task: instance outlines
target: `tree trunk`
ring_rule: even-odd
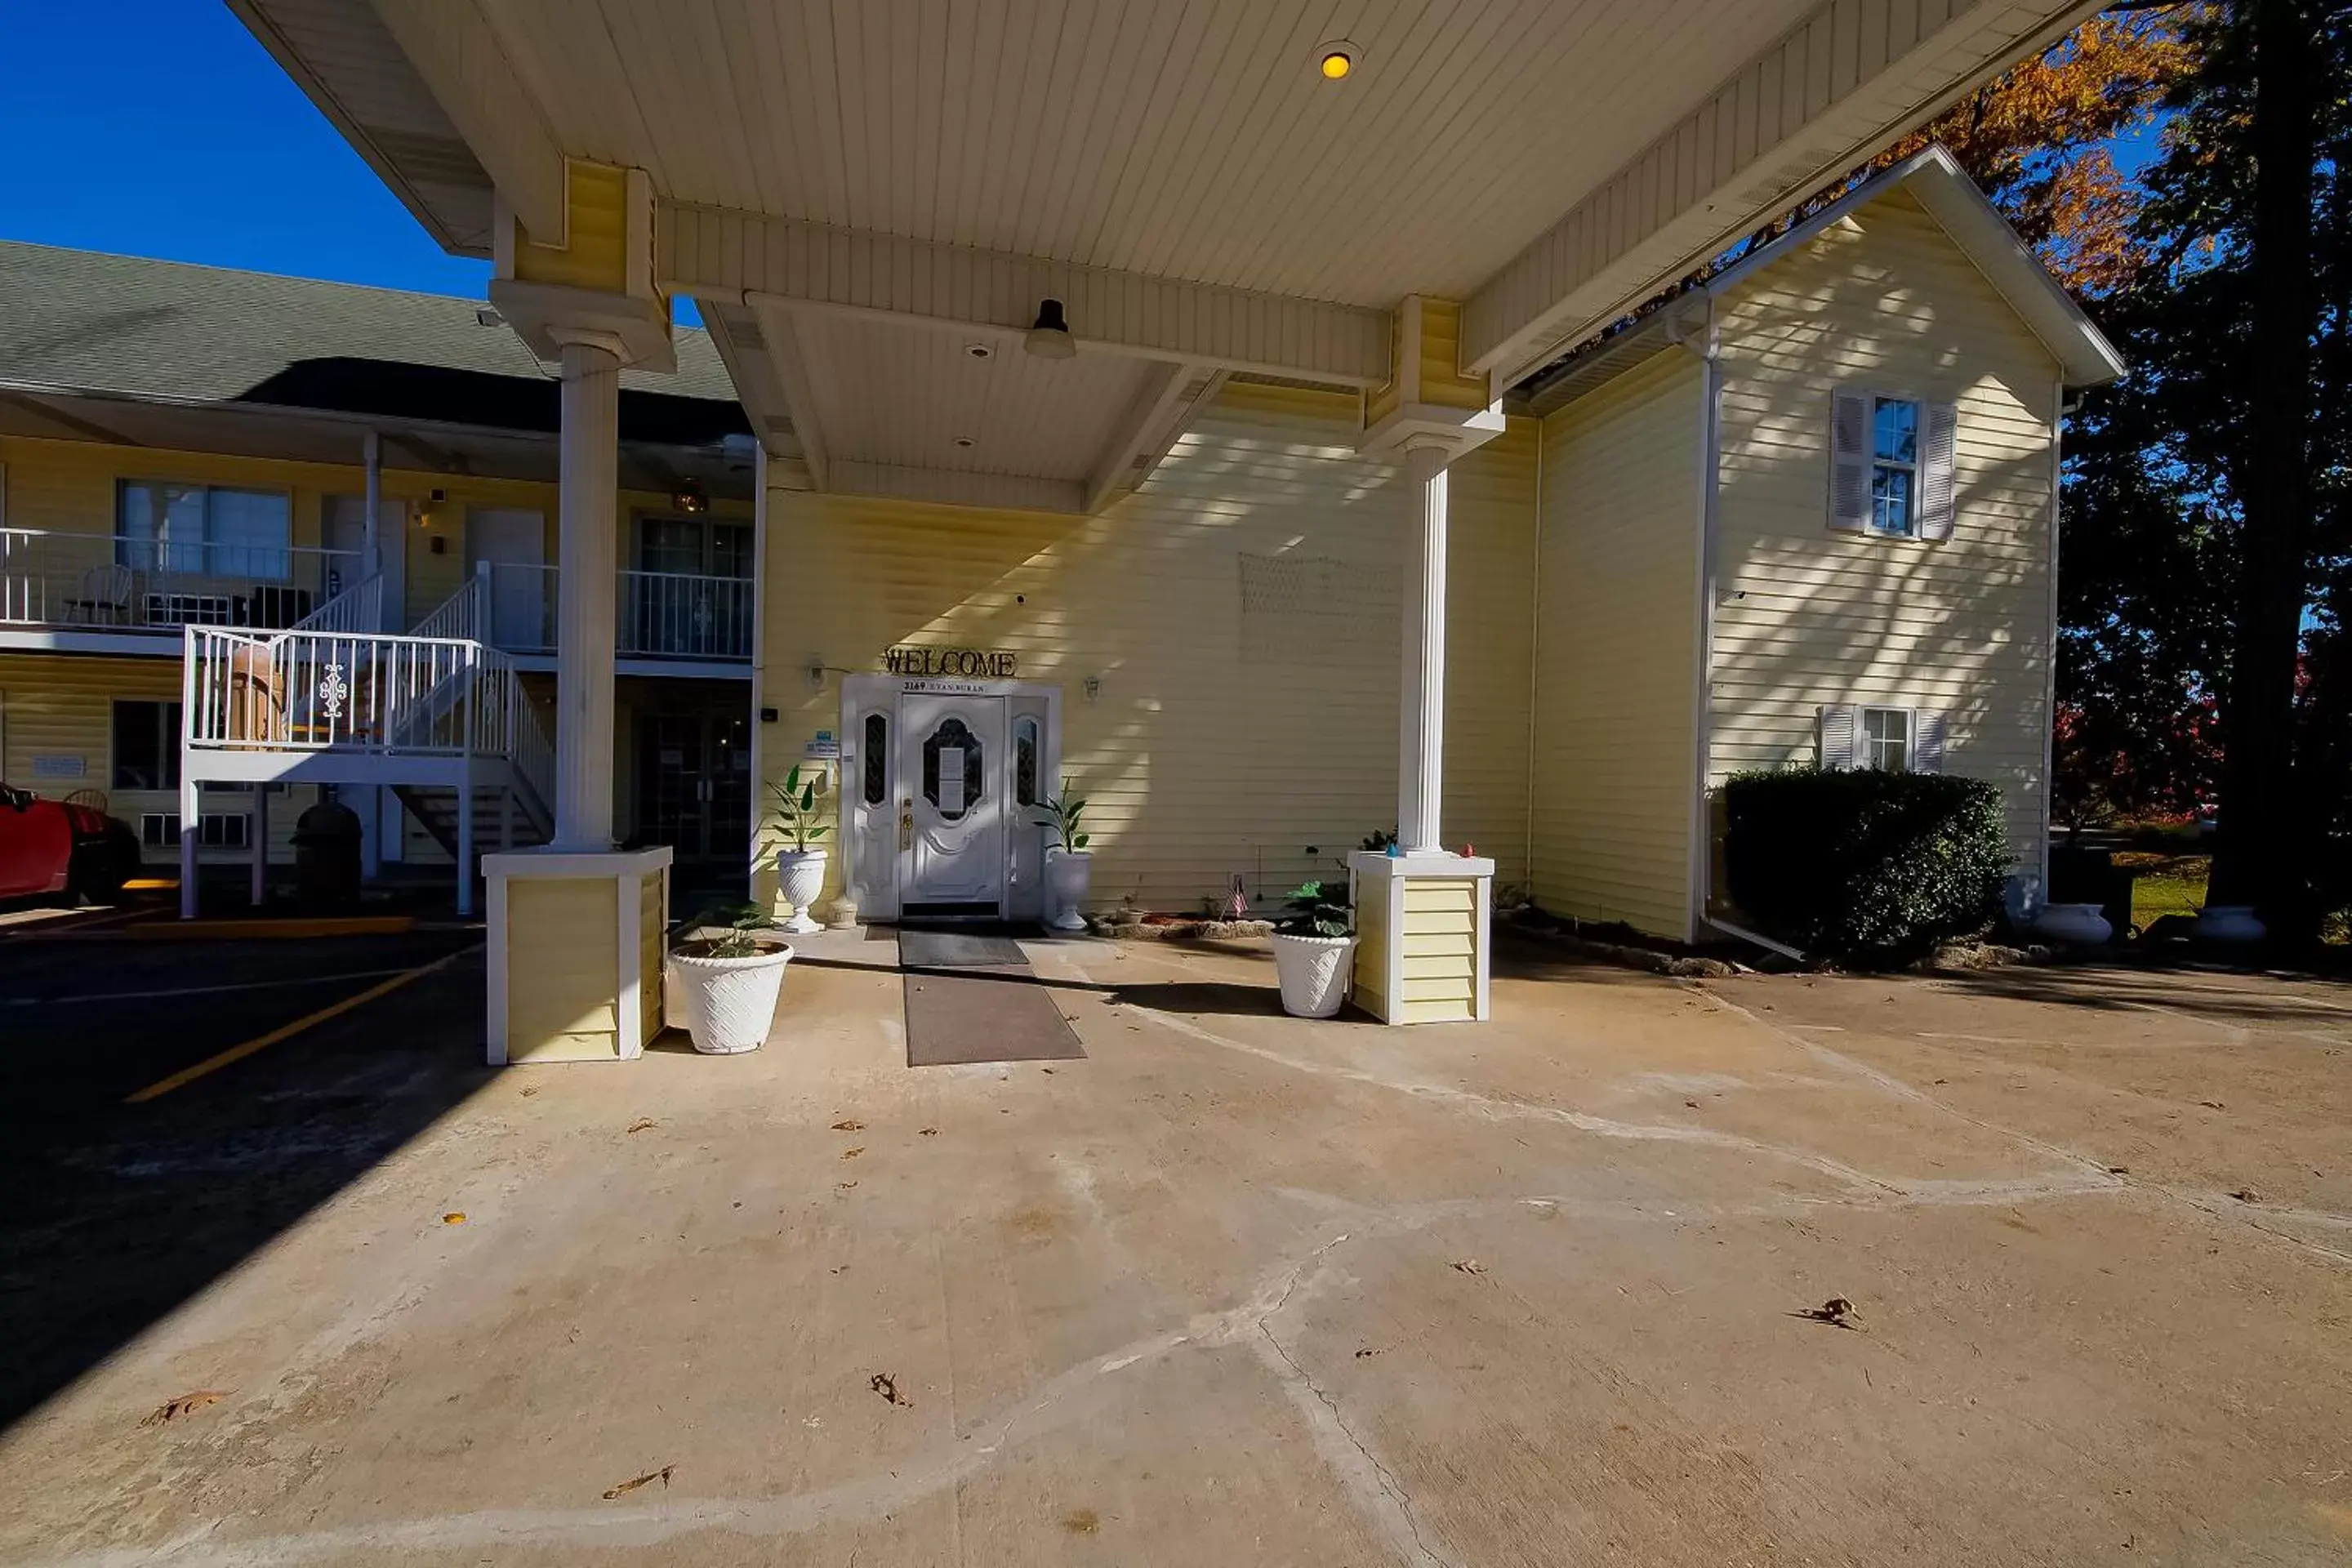
[[[2310,341],[2315,307],[2312,284],[2318,41],[2305,0],[2246,0],[2252,25],[2255,83],[2251,130],[2255,164],[2251,265],[2253,299],[2245,464],[2242,485],[2243,560],[2227,710],[2221,835],[2208,903],[2256,905],[2282,936],[2293,936],[2297,919],[2296,842],[2291,782],[2294,706],[2307,574],[2305,540],[2311,496],[2309,444],[2314,416]]]

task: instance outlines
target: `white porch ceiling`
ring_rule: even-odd
[[[1349,387],[1381,379],[1389,311],[1410,292],[1465,301],[1464,364],[1508,383],[1757,222],[2095,8],[2098,0],[227,0],[446,246],[477,245],[478,211],[447,149],[462,148],[524,219],[561,208],[564,157],[643,168],[658,195],[657,269],[703,305],[755,424],[823,486],[953,500],[1090,507],[1147,469],[1196,396],[1232,369]],[[1045,293],[1066,300],[1084,353],[1066,362],[1026,362],[1009,338]],[[1319,79],[1316,46],[1344,37],[1360,54],[1347,81]],[[998,333],[1006,349],[983,366],[958,361],[959,331]]]

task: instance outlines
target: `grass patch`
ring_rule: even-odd
[[[2144,930],[2155,920],[2168,915],[2195,915],[2203,906],[2211,860],[2210,854],[2174,854],[2147,851],[2124,851],[2115,854],[2115,863],[2136,873],[2132,917],[2134,925]]]

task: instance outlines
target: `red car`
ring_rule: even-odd
[[[131,827],[91,807],[41,798],[28,791],[0,784],[0,899],[63,894],[101,901],[112,900],[140,867],[142,849]]]

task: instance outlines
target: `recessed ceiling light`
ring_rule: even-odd
[[[986,360],[992,357],[993,351],[992,346],[986,342],[975,341],[966,343],[963,351],[969,357],[978,360]]]
[[[1321,78],[1329,81],[1343,80],[1352,73],[1360,58],[1360,51],[1352,42],[1342,39],[1325,43],[1317,49],[1317,68]]]
[[[953,437],[953,445],[960,448],[971,448],[976,445],[976,438],[967,435]]]

